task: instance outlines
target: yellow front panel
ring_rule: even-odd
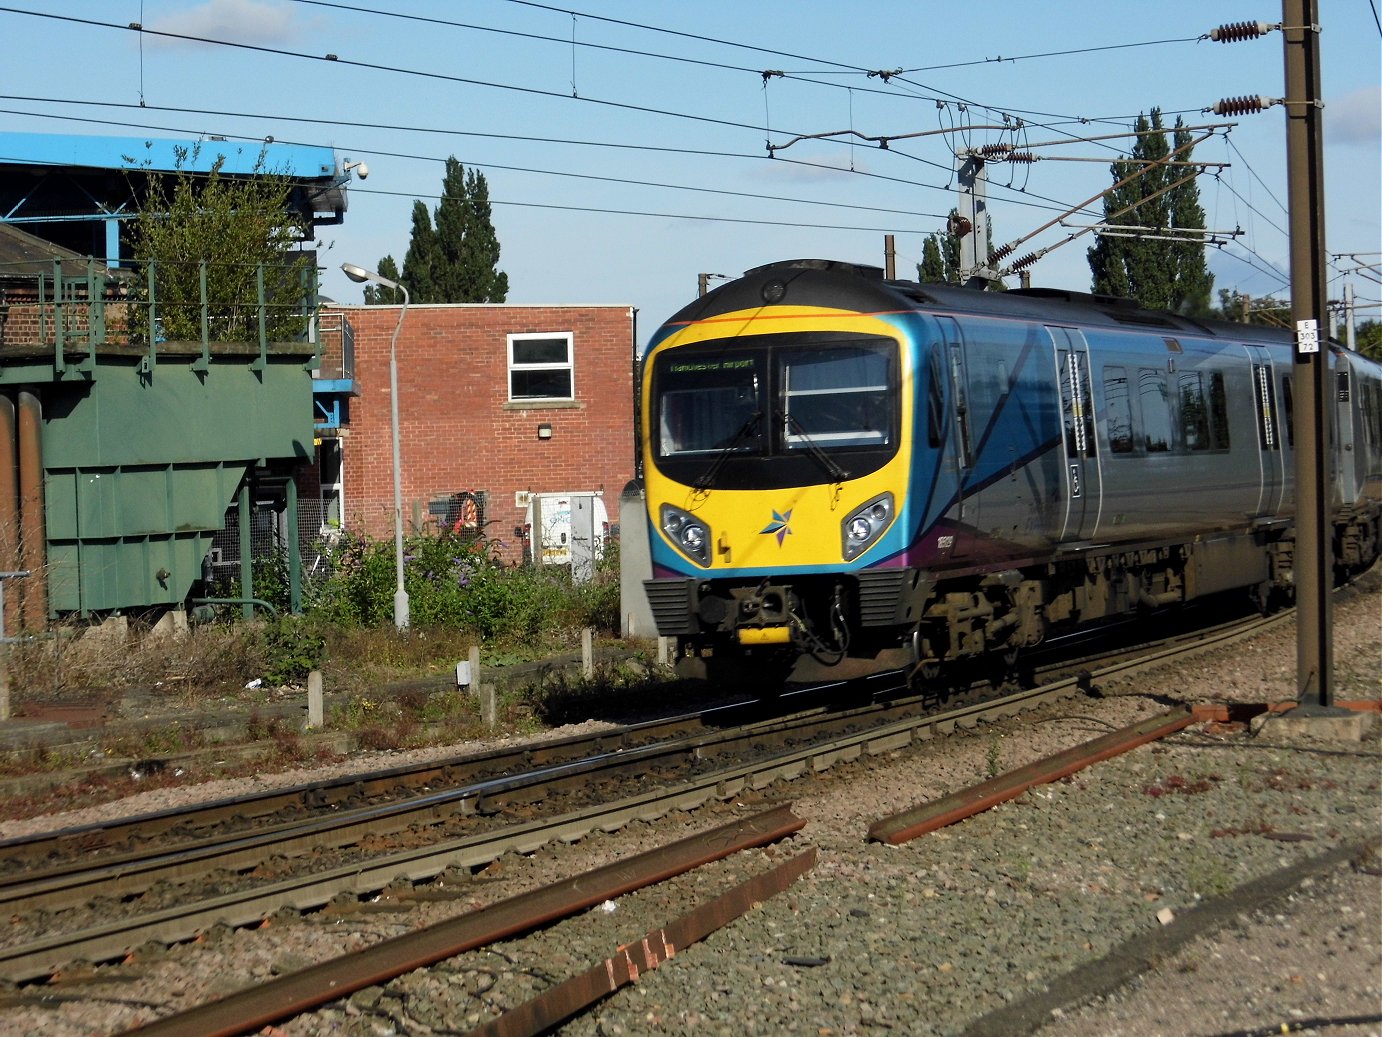
[[[911,373],[906,349],[899,349],[901,384],[901,444],[896,456],[882,468],[861,478],[826,484],[761,490],[716,488],[701,491],[663,476],[652,459],[651,412],[648,382],[643,387],[643,429],[645,489],[655,528],[660,504],[673,504],[703,521],[711,531],[711,568],[707,570],[688,562],[697,571],[802,569],[837,567],[843,563],[842,523],[854,510],[877,495],[889,491],[900,497],[910,459],[907,431],[912,424]],[[818,308],[773,307],[765,317],[757,311],[729,314],[686,326],[658,344],[648,357],[679,346],[727,338],[741,338],[747,346],[755,335],[826,331],[885,336],[902,341],[896,326],[877,317]],[[685,558],[659,527],[653,532],[681,558]],[[870,550],[855,560],[867,564]],[[841,465],[848,471],[847,457]]]

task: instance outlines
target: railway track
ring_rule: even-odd
[[[845,761],[893,751],[953,730],[1030,709],[1073,693],[1095,679],[1153,663],[1188,648],[1181,644],[992,700],[939,710],[913,695],[840,711],[820,702],[790,716],[732,725],[723,711],[485,756],[470,772],[455,759],[411,773],[383,772],[334,783],[318,783],[255,798],[244,814],[274,819],[263,831],[245,831],[241,814],[230,833],[171,843],[172,833],[200,830],[235,809],[228,801],[210,805],[210,813],[150,815],[142,831],[136,821],[53,834],[45,839],[9,841],[36,854],[65,846],[122,847],[85,866],[69,861],[23,878],[12,875],[0,886],[0,896],[17,918],[31,918],[44,935],[21,936],[0,952],[0,975],[13,982],[39,981],[75,962],[117,960],[145,944],[181,942],[217,926],[249,926],[284,910],[310,912],[342,896],[359,898],[445,877],[450,869],[466,874],[511,852],[529,853],[541,847],[724,800]],[[1258,622],[1196,634],[1189,647],[1212,646],[1262,629]],[[357,807],[344,805],[373,789],[390,791],[394,801]],[[281,819],[315,798],[333,805],[296,820]],[[173,886],[178,894],[154,909],[147,891]],[[145,854],[125,847],[162,839],[163,849]],[[524,773],[493,778],[495,771],[522,763]],[[430,790],[396,799],[398,785]],[[83,911],[103,916],[98,923],[83,923]],[[381,831],[396,834],[381,853]],[[630,795],[620,781],[637,783],[641,790]],[[341,857],[321,853],[330,845]]]

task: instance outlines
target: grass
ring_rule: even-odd
[[[45,708],[83,703],[114,717],[147,716],[148,724],[116,723],[87,732],[74,728],[65,746],[33,744],[0,754],[0,776],[14,777],[75,772],[95,775],[116,762],[192,757],[190,762],[136,779],[140,789],[301,765],[331,754],[305,731],[305,690],[303,685],[246,687],[274,665],[266,655],[273,645],[256,623],[216,623],[195,627],[178,637],[160,637],[132,622],[126,635],[83,636],[77,627],[62,628],[51,638],[15,644],[8,654],[15,717],[41,717]],[[499,684],[497,732],[484,729],[477,697],[453,687],[455,663],[467,657],[475,638],[460,631],[415,630],[401,634],[390,628],[367,630],[322,629],[324,648],[320,666],[328,702],[324,731],[348,735],[351,745],[367,750],[399,750],[479,739],[497,734],[533,734],[564,723],[638,712],[660,682],[646,660],[600,664],[592,678],[578,676],[579,668],[534,662],[577,652],[579,631],[557,631],[540,638],[482,646],[482,673]],[[102,777],[74,778],[66,794],[109,799],[133,791],[130,781],[108,772]],[[251,747],[254,764],[210,762],[205,750],[224,748],[229,762],[242,747]]]

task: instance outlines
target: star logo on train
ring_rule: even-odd
[[[774,534],[780,547],[782,546],[786,536],[792,533],[789,523],[792,513],[790,509],[781,514],[774,509],[772,513],[772,520],[765,528],[760,531],[760,535]]]

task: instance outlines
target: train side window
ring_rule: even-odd
[[[960,342],[950,342],[951,377],[954,390],[954,404],[961,460],[966,467],[972,463],[969,408],[967,385]]]
[[[1223,373],[1216,371],[1211,373],[1209,395],[1211,450],[1225,450],[1230,448],[1229,426],[1225,385]]]
[[[1111,453],[1125,454],[1134,452],[1134,438],[1128,380],[1125,369],[1120,366],[1105,366],[1103,373],[1103,385],[1105,417]]]
[[[1202,451],[1210,448],[1209,413],[1206,404],[1202,374],[1196,371],[1179,373],[1178,378],[1181,437],[1186,449],[1192,451]]]
[[[944,428],[944,411],[943,386],[944,370],[940,356],[941,347],[937,345],[932,348],[929,355],[928,386],[928,439],[931,447],[938,447],[942,444]]]
[[[1372,446],[1377,447],[1382,446],[1382,385],[1368,381],[1365,397],[1365,427]]]
[[[1288,448],[1294,448],[1294,431],[1292,385],[1292,378],[1288,375],[1282,377],[1282,395],[1283,417]]]
[[[1155,369],[1142,368],[1138,372],[1138,395],[1142,421],[1143,441],[1148,452],[1168,452],[1171,446],[1172,428],[1169,391],[1165,372]]]

